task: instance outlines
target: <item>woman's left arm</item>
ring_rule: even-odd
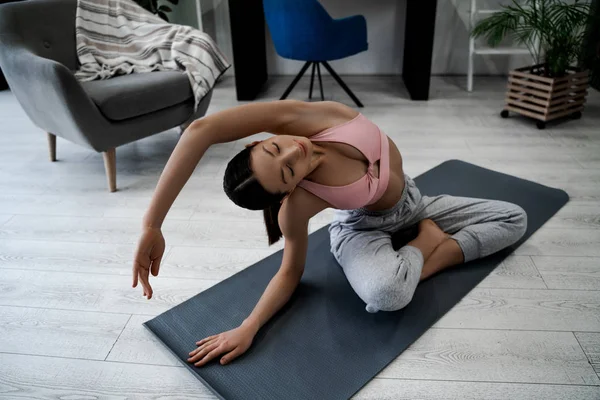
[[[149,208],[144,219],[144,227],[160,228],[169,209],[191,175],[203,155],[212,144],[235,141],[263,132],[300,136],[309,136],[346,120],[355,111],[340,103],[328,101],[312,103],[294,100],[275,101],[251,103],[238,106],[211,114],[195,121],[187,128],[170,157],[160,178]]]

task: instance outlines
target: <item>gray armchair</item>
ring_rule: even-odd
[[[11,89],[30,119],[48,134],[51,161],[56,160],[56,136],[103,153],[110,192],[116,190],[116,147],[190,122],[205,115],[212,95],[212,89],[203,99],[194,114],[194,98],[187,76],[180,71],[165,71],[126,75],[98,81],[80,82],[75,78],[74,73],[78,66],[76,51],[75,22],[77,0],[31,0],[22,2],[0,5],[0,65]]]

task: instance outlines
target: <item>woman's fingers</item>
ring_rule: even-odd
[[[197,348],[188,354],[191,356],[195,355],[196,354],[201,351],[208,346],[209,346],[217,342],[217,338],[216,338],[206,342],[202,345]]]
[[[137,261],[135,260],[133,270],[133,287],[135,288],[141,282],[143,290],[143,295],[148,297],[149,300],[152,296],[153,291],[149,282],[149,269],[145,267]]]
[[[192,356],[187,360],[190,362],[196,362],[201,359],[207,354],[211,351],[220,346],[219,345],[218,343],[211,343]]]
[[[237,347],[231,351],[221,358],[221,364],[224,365],[232,361],[238,357],[243,353],[242,349],[239,347]]]
[[[227,343],[227,338],[223,336],[223,333],[218,335],[213,335],[196,342],[197,348],[190,352],[189,355],[188,362],[192,362],[195,366],[199,367],[204,365],[220,355],[224,355],[219,362],[224,365],[229,363],[240,356],[245,351],[244,347],[233,343]]]
[[[141,268],[140,271],[139,278],[142,283],[142,285],[144,289],[144,294],[148,296],[149,300],[152,296],[152,289],[149,283],[148,278],[148,269],[144,268]]]
[[[162,254],[152,261],[151,272],[153,276],[158,276],[160,265],[162,258]]]
[[[223,352],[225,350],[221,347],[223,346],[218,346],[213,350],[208,353],[204,358],[199,361],[195,363],[195,366],[199,367],[204,365]]]
[[[137,287],[138,283],[138,266],[137,262],[134,262],[134,265],[132,270],[133,274],[133,283],[132,287],[135,288]]]
[[[214,335],[209,337],[208,337],[200,341],[196,342],[196,345],[199,346],[207,342],[212,340],[213,339],[217,338],[218,335]]]

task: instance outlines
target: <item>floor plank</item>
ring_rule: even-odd
[[[48,194],[43,196],[29,195],[16,195],[0,194],[0,209],[10,214],[53,216],[88,217],[114,217],[137,218],[142,219],[151,198],[134,197],[130,198],[115,198],[111,193],[103,192],[95,196],[77,195],[64,196]],[[176,201],[169,213],[169,218],[188,220],[195,211],[196,201],[183,197]]]
[[[515,250],[515,254],[519,255],[542,256],[587,256],[600,257],[600,230],[596,229],[578,229],[568,228],[562,229],[545,228],[536,232],[526,241]]]
[[[37,270],[47,272],[54,271],[124,275],[131,275],[134,250],[132,245],[68,242],[47,240],[0,240],[0,268],[27,270]],[[170,247],[166,248],[165,255],[170,251]]]
[[[596,333],[575,332],[575,336],[580,344],[595,372],[600,375],[600,332]]]
[[[600,291],[552,290],[518,289],[491,289],[475,288],[433,326],[441,328],[531,330],[579,331],[600,332]]]
[[[96,153],[93,158],[87,161],[95,168],[88,175],[66,174],[68,173],[58,174],[54,179],[50,180],[47,189],[47,194],[63,195],[75,192],[80,193],[108,193],[106,186],[101,184],[101,180],[104,176],[104,169],[102,156]],[[147,168],[148,162],[138,162],[133,168],[124,168],[121,166],[123,157],[118,149],[117,151],[117,188],[118,192],[125,192],[129,193],[141,189],[145,191],[154,189],[167,158],[167,156],[162,164],[157,159],[155,166],[151,169]],[[223,175],[219,173],[223,170],[227,160],[222,158],[205,157],[198,165],[195,171],[196,176],[204,179],[209,178],[213,179]],[[90,177],[95,177],[95,179],[90,179]]]
[[[498,331],[458,329],[430,329],[381,372],[378,377],[409,379],[429,379],[496,382],[509,382],[559,384],[600,385],[600,380],[588,362],[586,356],[571,332]]]
[[[600,398],[600,387],[594,386],[560,385],[534,384],[505,383],[471,382],[459,382],[436,380],[375,379],[360,390],[352,399],[357,400],[412,400],[416,399],[429,400],[503,400],[507,399],[516,400],[529,400],[533,399],[554,400],[587,400]]]
[[[170,366],[182,366],[181,362],[146,328],[142,324],[152,318],[146,316],[134,315],[129,321],[121,335],[108,355],[107,361],[113,361],[142,364],[146,364]],[[191,350],[195,347],[192,342]]]
[[[575,205],[592,206],[597,206],[600,202],[600,185],[596,182],[566,182],[560,184],[560,187],[568,193],[569,197],[569,204]]]
[[[600,169],[600,156],[597,151],[596,155],[589,152],[585,152],[585,153],[575,156],[575,158],[583,168],[592,169]]]
[[[87,312],[24,308],[0,306],[0,353],[13,353],[99,360],[104,360],[123,329],[130,316],[123,314],[93,313]]]
[[[600,229],[600,202],[596,205],[591,205],[585,206],[568,203],[551,218],[544,227],[552,228],[573,229]]]
[[[0,241],[0,268],[28,270],[87,273],[92,274],[106,274],[131,276],[134,246],[97,243],[91,243],[15,240]],[[217,280],[222,280],[272,254],[276,249],[245,249],[210,247],[168,246],[163,259],[160,277],[172,277]]]
[[[537,268],[547,285],[551,289],[588,290],[600,290],[600,257],[565,257],[543,256],[534,256],[533,259]]]
[[[9,215],[3,214],[1,215],[0,216],[0,226],[1,226],[5,223],[9,221],[13,216],[14,215]]]
[[[0,227],[0,239],[6,239],[83,242],[90,243],[137,244],[141,230],[141,218],[101,218],[46,216],[33,216],[17,215]],[[242,220],[230,221],[226,224],[202,221],[170,220],[165,221],[162,230],[168,245],[199,245],[204,246],[211,245],[225,247],[254,248],[269,248],[264,225],[259,221],[252,221]]]
[[[33,356],[0,354],[0,397],[13,399],[32,398],[54,399],[111,398],[170,399],[217,399],[186,368],[140,365],[99,361],[78,360]]]
[[[203,197],[198,199],[195,211],[190,219],[194,221],[200,220],[204,221],[209,220],[219,221],[225,224],[232,223],[243,220],[255,222],[258,226],[263,220],[263,215],[262,211],[248,210],[237,206],[227,198],[223,191],[209,196],[203,195]]]
[[[57,272],[24,271],[5,269],[0,282],[0,305],[70,310],[89,311],[128,314],[157,315],[169,309],[217,283],[216,281],[193,279],[166,278],[158,277],[150,280],[154,291],[153,298],[149,300],[143,296],[141,286],[132,289],[132,280],[130,276],[122,276]]]
[[[535,289],[546,289],[547,287],[545,283],[532,260],[529,256],[520,256],[510,255],[485,278],[478,286],[480,288],[519,288],[524,289],[528,288]]]
[[[49,182],[41,177],[29,174],[22,171],[20,172],[11,172],[0,170],[0,193],[4,193],[14,195],[42,195],[49,190]]]

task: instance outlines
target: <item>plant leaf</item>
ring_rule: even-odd
[[[487,40],[488,44],[493,47],[498,45],[507,35],[511,31],[512,31],[518,26],[521,15],[517,12],[515,12],[507,8],[507,9],[494,14],[480,21],[473,29],[472,35],[476,37],[484,36]]]

